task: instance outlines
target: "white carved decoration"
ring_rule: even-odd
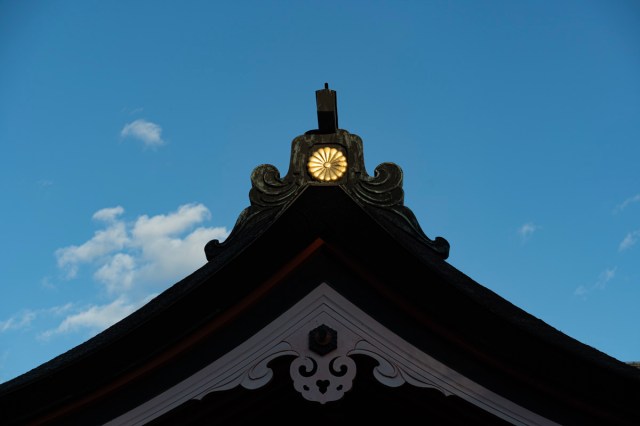
[[[141,425],[150,421],[191,399],[201,399],[209,393],[231,389],[240,386],[250,389],[257,389],[267,384],[274,374],[267,363],[282,356],[296,356],[290,365],[290,373],[294,387],[305,399],[323,404],[340,399],[352,386],[357,370],[351,355],[366,355],[379,362],[373,371],[375,378],[384,385],[394,387],[407,383],[418,387],[439,389],[444,395],[455,395],[513,424],[532,425],[555,425],[555,423],[518,405],[470,380],[403,340],[369,316],[326,284],[321,284],[286,312],[242,344],[186,379],[139,406],[111,421],[106,425]],[[309,348],[309,332],[323,325],[337,331],[337,344],[335,349],[321,356]]]
[[[325,357],[317,359],[313,357],[299,357],[293,361],[290,368],[291,376],[294,381],[294,386],[296,390],[300,392],[305,399],[312,401],[323,403],[337,400],[341,398],[345,392],[351,389],[353,380],[356,373],[356,366],[354,361],[348,357],[343,355],[333,358],[329,358]]]

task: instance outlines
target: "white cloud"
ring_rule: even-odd
[[[619,251],[623,251],[628,249],[635,245],[640,237],[640,229],[634,231],[627,234],[623,240],[619,245]]]
[[[121,137],[132,137],[140,140],[147,146],[153,147],[163,145],[164,141],[161,136],[162,128],[156,124],[142,119],[138,119],[125,125],[121,131]]]
[[[61,334],[82,331],[100,331],[132,312],[164,288],[196,270],[206,262],[204,247],[211,239],[225,240],[229,233],[225,227],[206,227],[201,225],[211,217],[210,211],[202,204],[193,203],[180,206],[176,211],[152,216],[142,215],[133,221],[125,221],[123,217],[124,209],[120,206],[98,210],[93,216],[104,228],[95,232],[93,237],[82,244],[61,248],[56,251],[59,267],[66,270],[69,278],[73,278],[81,266],[88,266],[93,272],[93,279],[104,288],[104,295],[113,301],[102,305],[93,305],[83,311],[70,314],[55,328],[42,333],[39,337],[46,340]],[[66,314],[72,307],[68,305]]]
[[[135,223],[132,234],[139,241],[152,240],[155,238],[177,234],[183,232],[195,224],[210,218],[210,212],[203,204],[188,204],[179,207],[177,211],[167,215],[157,215],[150,218],[146,215],[140,216]]]
[[[96,231],[94,235],[91,239],[79,246],[71,246],[58,249],[55,253],[57,258],[58,266],[67,270],[67,278],[74,278],[77,273],[79,264],[93,261],[114,251],[122,249],[128,241],[125,224],[124,222],[113,222],[107,229]],[[98,214],[104,210],[96,212]]]
[[[94,220],[98,220],[107,222],[111,222],[115,220],[115,218],[122,214],[125,210],[120,206],[110,208],[105,208],[98,211],[94,213],[92,217]]]
[[[25,328],[29,326],[33,321],[36,317],[36,313],[30,310],[26,310],[9,318],[6,320],[0,321],[0,333],[2,333],[11,330],[15,330]]]
[[[205,244],[213,239],[224,240],[228,234],[227,230],[223,227],[209,228],[200,227],[191,232],[184,238],[170,238],[166,234],[140,240],[144,245],[142,249],[142,258],[144,263],[138,271],[138,277],[144,281],[159,282],[174,281],[185,276],[194,271],[205,263],[204,248]]]
[[[68,316],[54,329],[47,330],[39,335],[39,339],[47,340],[56,335],[69,333],[83,330],[93,332],[98,332],[110,326],[131,313],[139,307],[137,304],[127,303],[126,298],[118,298],[110,303],[103,305],[93,305],[83,311]]]
[[[134,282],[135,268],[135,259],[130,255],[123,253],[116,253],[103,265],[94,273],[94,278],[106,285],[108,293],[115,294],[125,292],[131,288]]]
[[[198,226],[211,217],[209,210],[203,205],[193,203],[180,206],[176,211],[153,216],[142,215],[132,222],[126,222],[120,217],[125,210],[121,207],[107,208],[97,211],[92,217],[106,222],[105,228],[97,231],[91,239],[80,245],[61,248],[56,251],[59,267],[65,270],[68,278],[74,278],[82,264],[89,264],[93,271],[93,278],[103,286],[107,294],[115,297],[125,294],[140,298],[146,290],[170,284],[201,267],[206,261],[204,246],[212,239],[224,240],[228,234],[227,228]]]
[[[595,283],[589,286],[581,285],[577,287],[574,291],[574,295],[581,297],[586,298],[587,295],[595,290],[604,290],[609,282],[614,278],[616,273],[617,267],[611,268],[606,268],[599,276]]]
[[[617,206],[615,207],[614,212],[617,213],[621,212],[623,210],[631,204],[633,203],[640,202],[640,194],[637,194],[627,199]]]
[[[519,228],[518,228],[517,232],[523,242],[527,241],[533,234],[535,232],[541,229],[541,227],[537,225],[536,225],[532,222],[528,222],[524,224]]]

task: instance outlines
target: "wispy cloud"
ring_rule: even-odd
[[[620,252],[628,249],[635,245],[640,237],[640,229],[628,233],[625,237],[621,242],[618,249]]]
[[[11,330],[16,330],[25,328],[31,325],[31,324],[36,317],[36,312],[29,310],[25,310],[5,320],[0,321],[0,333],[2,333]]]
[[[18,313],[17,313],[5,320],[0,320],[0,333],[24,329],[31,327],[38,319],[43,318],[59,316],[66,314],[73,306],[70,302],[66,304],[38,310],[24,310]]]
[[[49,276],[46,276],[41,279],[40,283],[42,287],[42,288],[49,289],[55,289],[56,287]]]
[[[142,119],[138,119],[125,125],[121,131],[121,137],[132,137],[141,140],[145,146],[152,147],[156,147],[164,144],[165,143],[161,136],[162,132],[162,128],[158,124]]]
[[[81,311],[68,316],[55,328],[43,332],[38,335],[38,338],[45,341],[50,339],[56,335],[80,331],[88,331],[92,333],[96,333],[112,325],[137,309],[139,305],[126,302],[126,298],[122,297],[104,305],[93,305]]]
[[[541,227],[537,225],[532,222],[527,222],[518,228],[517,233],[523,243],[529,240],[534,233],[541,229]]]
[[[588,286],[582,285],[578,286],[574,291],[574,295],[585,298],[590,293],[596,290],[604,290],[609,282],[614,278],[616,273],[617,267],[607,268],[600,274],[598,278],[594,284]]]
[[[640,202],[640,194],[637,194],[633,196],[628,198],[614,208],[614,213],[619,213],[621,212],[631,204],[638,202]]]
[[[124,213],[124,208],[120,206],[110,208],[106,208],[99,210],[93,214],[92,219],[97,220],[108,222],[112,222],[119,216]]]
[[[144,111],[144,108],[140,107],[125,107],[120,111],[129,115],[133,115],[138,114]]]

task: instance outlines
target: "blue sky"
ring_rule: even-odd
[[[316,127],[315,92],[327,81],[338,93],[340,127],[362,136],[368,173],[384,161],[396,162],[404,171],[405,200],[429,237],[444,236],[451,244],[450,263],[483,285],[561,331],[622,361],[640,361],[640,52],[640,4],[635,1],[285,1],[66,1],[0,1],[0,236],[0,382],[11,379],[85,341],[205,263],[203,247],[210,238],[225,238],[248,201],[252,168],[267,162],[286,174],[292,138]]]

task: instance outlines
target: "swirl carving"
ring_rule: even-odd
[[[394,163],[386,162],[379,165],[375,168],[373,177],[367,174],[364,165],[362,141],[359,137],[342,130],[334,134],[308,134],[295,138],[292,143],[290,167],[287,175],[282,178],[278,169],[271,164],[262,164],[255,168],[251,175],[252,186],[249,192],[250,206],[241,213],[229,237],[223,243],[213,239],[204,247],[208,261],[219,255],[231,245],[242,245],[256,237],[276,219],[279,213],[288,207],[302,190],[310,185],[339,186],[349,194],[361,206],[385,227],[400,230],[403,239],[410,244],[429,247],[445,260],[449,254],[449,244],[442,236],[432,240],[423,232],[414,214],[409,208],[404,206],[403,175],[402,169]]]
[[[205,246],[205,254],[208,261],[220,255],[226,248],[234,244],[241,244],[245,241],[254,237],[265,228],[276,217],[278,212],[294,199],[301,186],[289,179],[281,179],[279,170],[275,166],[268,164],[264,164],[255,168],[251,175],[252,188],[249,193],[251,205],[243,210],[239,216],[230,234],[224,242],[215,239],[208,242]]]
[[[320,402],[322,404],[340,399],[345,393],[351,389],[356,373],[356,365],[354,360],[344,354],[333,358],[323,357],[316,359],[310,356],[300,356],[293,361],[290,366],[290,374],[294,382],[294,388],[301,393],[304,398],[310,401]]]
[[[353,194],[358,199],[364,203],[381,207],[388,207],[404,203],[404,193],[402,188],[403,176],[401,168],[393,163],[382,163],[376,167],[373,177],[369,176],[365,176],[356,182],[353,188]]]
[[[450,245],[442,236],[432,240],[423,232],[415,215],[408,207],[404,206],[403,175],[402,169],[394,163],[382,163],[375,169],[374,176],[364,176],[349,188],[354,199],[366,207],[372,207],[371,211],[377,217],[394,226],[403,230],[408,235],[418,242],[431,248],[443,259],[448,258]]]
[[[281,206],[289,201],[298,188],[294,183],[280,178],[280,174],[278,170],[275,166],[268,164],[263,164],[254,169],[251,176],[252,188],[249,194],[250,201],[252,205],[269,208]]]
[[[417,387],[430,388],[437,389],[446,396],[451,395],[451,392],[445,388],[433,377],[423,371],[418,371],[417,369],[399,365],[397,361],[392,359],[369,342],[365,340],[360,340],[348,355],[364,355],[373,358],[379,363],[373,370],[374,377],[381,383],[390,387],[397,387],[407,383]]]

